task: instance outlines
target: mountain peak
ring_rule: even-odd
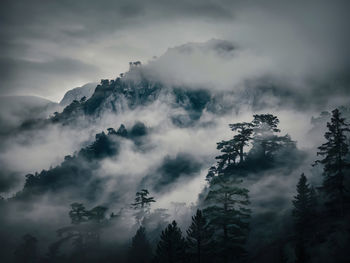
[[[67,106],[75,100],[79,101],[81,98],[86,97],[86,99],[90,98],[94,92],[95,89],[97,85],[97,83],[88,83],[80,87],[75,88],[66,92],[59,104],[64,107]]]

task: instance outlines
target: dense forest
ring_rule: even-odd
[[[1,0],[0,16],[0,263],[350,263],[350,67],[349,0],[311,0],[303,1],[259,0],[180,0],[176,1],[142,0]]]
[[[250,200],[249,183],[263,172],[269,172],[278,167],[283,167],[285,172],[298,165],[298,160],[304,158],[304,153],[297,148],[297,143],[288,135],[280,135],[278,116],[270,114],[254,114],[251,122],[230,123],[231,139],[217,142],[216,164],[212,165],[207,173],[205,186],[199,195],[196,203],[187,208],[187,213],[181,217],[187,216],[187,224],[177,222],[165,208],[152,208],[157,200],[146,187],[146,182],[141,183],[135,197],[122,205],[119,210],[113,212],[105,205],[92,206],[88,203],[71,202],[67,216],[71,223],[57,229],[55,241],[45,245],[46,249],[39,251],[38,246],[42,241],[31,232],[23,233],[20,242],[7,249],[13,252],[12,257],[15,262],[199,262],[348,262],[350,209],[349,188],[350,161],[349,154],[349,125],[339,109],[334,109],[329,117],[323,143],[318,147],[317,158],[311,165],[318,167],[321,185],[314,185],[309,182],[307,173],[299,173],[299,180],[293,189],[294,197],[289,200],[292,208],[277,219],[283,224],[275,232],[268,229],[278,227],[268,218],[276,216],[257,212]],[[71,156],[66,156],[62,164],[49,170],[27,175],[24,188],[11,198],[1,200],[1,210],[6,211],[13,203],[32,200],[48,191],[56,192],[68,185],[75,188],[79,195],[86,195],[86,200],[90,200],[100,188],[102,179],[94,178],[93,174],[100,159],[116,154],[119,150],[118,138],[134,141],[135,145],[143,144],[139,139],[149,132],[143,123],[137,123],[128,131],[123,124],[117,131],[112,128],[108,128],[108,133],[97,134],[95,142]],[[186,204],[174,201],[175,210],[179,211],[185,208]],[[131,227],[126,231],[122,226],[125,221],[133,222]],[[115,242],[113,236],[131,236]],[[170,164],[163,169],[176,169],[177,164]],[[82,181],[91,181],[85,190],[82,186]]]

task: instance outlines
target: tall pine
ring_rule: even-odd
[[[132,244],[129,255],[129,262],[132,263],[146,263],[151,262],[152,258],[152,249],[146,235],[146,230],[145,228],[141,226],[137,231],[135,235],[132,239]]]
[[[253,125],[252,123],[247,123],[245,122],[241,123],[229,124],[230,129],[238,133],[233,137],[233,142],[237,149],[237,152],[239,156],[240,162],[241,163],[243,163],[244,159],[244,147],[249,145],[249,141],[252,139],[251,136],[253,132],[253,128],[252,130]]]
[[[210,247],[210,232],[208,227],[208,223],[201,210],[197,209],[196,214],[192,217],[192,221],[187,231],[187,238],[186,238],[188,249],[189,255],[195,260],[193,261],[198,263],[206,261],[203,260],[208,251]]]
[[[297,185],[297,195],[294,197],[293,204],[294,207],[292,212],[295,219],[295,223],[297,231],[301,233],[305,233],[307,226],[311,219],[312,214],[311,213],[314,209],[314,196],[315,194],[313,189],[309,185],[306,177],[303,172],[301,175]]]
[[[211,179],[208,193],[205,200],[205,208],[204,212],[209,221],[209,225],[214,233],[212,241],[215,247],[217,257],[223,262],[228,262],[231,260],[236,260],[245,254],[245,250],[244,248],[249,228],[248,220],[250,216],[250,210],[246,207],[249,205],[248,194],[248,190],[239,186],[240,181],[223,174],[219,174]]]
[[[349,151],[349,147],[347,143],[347,139],[345,133],[350,131],[349,126],[345,121],[345,118],[342,118],[339,109],[332,110],[331,122],[326,123],[328,130],[324,136],[327,141],[318,148],[317,156],[323,156],[323,159],[317,160],[315,164],[323,164],[323,173],[324,177],[323,184],[323,189],[328,198],[328,204],[334,209],[339,211],[342,216],[344,213],[344,207],[346,198],[345,175],[349,175],[349,170],[350,164],[347,158],[347,155]]]
[[[310,187],[304,174],[301,174],[300,178],[297,184],[297,195],[294,197],[293,204],[294,207],[292,211],[295,223],[295,233],[296,241],[295,245],[296,263],[303,263],[307,262],[308,258],[306,251],[306,242],[308,235],[312,230],[310,222],[311,223],[314,215],[313,212],[315,209],[315,193],[312,187]]]
[[[185,262],[186,258],[185,252],[186,248],[186,243],[184,237],[183,239],[182,233],[180,229],[175,221],[174,221],[166,227],[161,233],[160,240],[157,245],[156,253],[155,262],[162,263],[180,263]]]
[[[135,215],[137,223],[141,226],[143,219],[144,221],[145,216],[149,214],[150,210],[151,203],[156,202],[154,198],[154,197],[149,196],[149,191],[146,189],[142,189],[142,190],[136,193],[136,196],[134,201],[131,205],[136,211]]]

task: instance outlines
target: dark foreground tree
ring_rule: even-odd
[[[236,180],[230,176],[222,174],[212,178],[210,182],[210,186],[208,194],[205,200],[206,207],[204,213],[209,221],[209,225],[215,233],[213,236],[213,242],[215,247],[216,255],[223,262],[227,262],[238,259],[246,253],[244,248],[249,228],[249,224],[250,210],[246,207],[249,205],[248,194],[248,190],[239,186],[240,181]]]
[[[314,205],[315,201],[314,191],[307,182],[307,177],[302,173],[297,185],[297,195],[294,197],[293,204],[294,207],[292,212],[294,217],[295,224],[296,244],[295,249],[296,259],[296,263],[304,263],[308,261],[308,257],[306,251],[306,244],[307,236],[311,229],[310,221],[312,223],[313,212],[315,209]]]
[[[146,263],[151,262],[152,258],[152,251],[151,246],[146,236],[146,230],[145,228],[141,226],[137,231],[135,236],[132,239],[132,245],[129,254],[129,260],[127,260],[131,263]]]
[[[21,244],[17,247],[14,254],[15,254],[15,262],[22,263],[36,263],[38,259],[37,256],[37,239],[31,235],[27,234],[22,237],[22,239],[23,239]]]
[[[104,226],[106,226],[107,221],[106,214],[107,208],[102,206],[97,206],[88,211],[82,203],[73,203],[69,212],[69,217],[70,215],[72,225],[61,228],[57,230],[57,233],[59,240],[50,245],[47,257],[50,262],[59,262],[60,258],[59,250],[62,245],[71,241],[72,249],[69,257],[72,262],[86,262],[95,260],[98,261],[100,246],[100,237]]]
[[[197,210],[196,214],[192,218],[192,222],[187,231],[187,237],[186,239],[188,248],[187,249],[189,255],[193,258],[195,262],[199,263],[204,261],[205,254],[207,254],[210,247],[210,233],[208,223],[201,210]]]
[[[323,173],[324,177],[323,184],[323,190],[328,198],[327,204],[333,209],[339,211],[341,215],[344,215],[344,208],[346,197],[345,176],[349,174],[350,163],[346,158],[349,151],[349,147],[347,143],[347,139],[345,133],[350,131],[349,126],[341,116],[341,114],[338,109],[332,111],[331,122],[326,123],[328,130],[324,136],[326,138],[327,142],[318,147],[319,152],[316,154],[324,158],[316,161],[315,164],[323,164]]]
[[[161,232],[160,240],[157,245],[155,261],[159,263],[172,263],[185,262],[186,258],[185,252],[186,248],[186,244],[185,240],[182,236],[181,230],[180,229],[175,221],[167,226],[165,230]]]
[[[307,182],[307,177],[303,174],[301,174],[300,178],[297,185],[297,194],[294,198],[293,203],[294,208],[293,209],[293,214],[297,231],[301,234],[305,233],[312,218],[312,212],[315,208],[313,207],[314,203],[314,198],[315,193],[314,192]]]

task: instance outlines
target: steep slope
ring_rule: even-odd
[[[72,103],[74,100],[78,100],[79,101],[84,97],[86,97],[86,99],[90,98],[94,92],[97,85],[97,83],[88,83],[80,87],[75,88],[66,92],[64,96],[60,102],[58,103],[62,106],[65,107]]]
[[[34,119],[47,118],[51,114],[56,111],[60,110],[62,108],[56,103],[51,101],[40,97],[32,96],[2,96],[0,99],[0,125],[2,128],[0,132],[3,133],[9,132],[10,130],[15,128],[25,121],[30,119]]]

